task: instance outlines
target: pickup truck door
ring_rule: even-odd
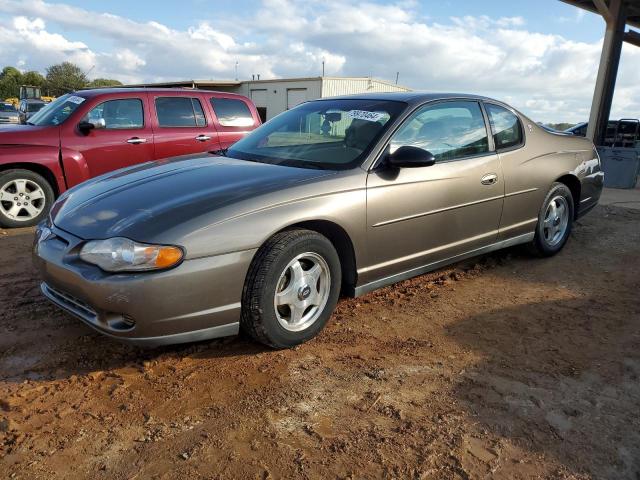
[[[155,158],[159,159],[189,154],[200,153],[221,149],[218,138],[218,134],[210,115],[207,115],[203,105],[204,97],[198,93],[192,92],[162,92],[164,93],[149,94],[149,100],[154,110],[153,123],[155,154]]]
[[[247,134],[259,126],[261,122],[257,111],[253,105],[245,98],[236,96],[220,94],[203,94],[206,100],[207,106],[214,121],[219,136],[221,148],[228,148]]]
[[[122,98],[110,98],[91,107],[87,114],[82,117],[81,122],[85,121],[93,123],[98,127],[84,132],[79,129],[77,124],[61,132],[61,147],[79,152],[84,158],[89,171],[89,177],[94,177],[118,169],[153,160],[153,140],[146,94],[138,96],[128,95]]]

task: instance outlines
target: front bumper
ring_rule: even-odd
[[[245,277],[255,250],[250,250],[209,257],[186,260],[176,268],[167,271],[110,274],[80,260],[78,254],[84,240],[53,227],[37,229],[33,254],[34,262],[43,279],[41,288],[44,295],[57,306],[74,315],[99,332],[115,338],[138,344],[151,346],[189,342],[237,334],[239,329],[240,301]]]

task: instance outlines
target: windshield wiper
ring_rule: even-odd
[[[35,126],[35,124],[29,121],[27,121],[26,124],[30,125]]]

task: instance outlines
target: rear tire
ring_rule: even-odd
[[[563,183],[555,182],[546,196],[539,213],[534,239],[529,245],[530,252],[537,256],[544,257],[552,256],[559,252],[565,245],[571,232],[574,215],[574,202],[572,194],[569,188]]]
[[[307,341],[316,336],[323,328],[332,314],[338,299],[341,285],[341,268],[338,254],[329,240],[315,231],[296,229],[278,233],[268,240],[258,251],[249,269],[242,296],[241,328],[254,339],[273,348],[290,348]]]
[[[34,226],[47,216],[55,198],[53,188],[45,178],[33,171],[22,169],[12,169],[0,172],[0,226],[7,228],[25,227]]]

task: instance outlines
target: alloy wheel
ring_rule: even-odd
[[[279,277],[274,298],[274,303],[277,320],[284,329],[291,331],[300,331],[309,328],[321,315],[329,298],[331,277],[328,265],[324,258],[316,253],[308,252],[298,255],[289,262]]]
[[[545,241],[549,246],[554,246],[561,242],[567,230],[569,222],[569,206],[565,197],[561,195],[557,195],[551,199],[547,207],[542,227]]]

